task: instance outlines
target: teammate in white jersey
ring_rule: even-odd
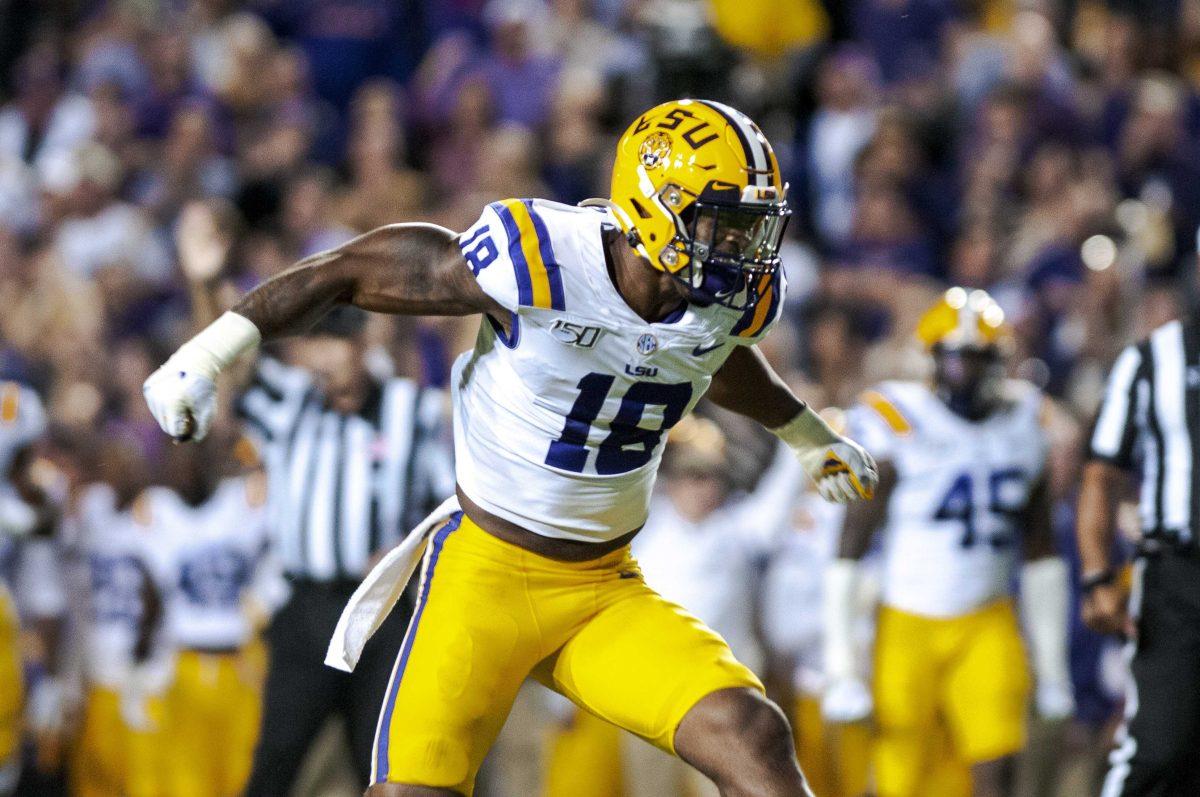
[[[20,625],[18,609],[48,644],[57,633],[56,625],[66,605],[56,569],[53,535],[59,508],[33,475],[34,448],[46,431],[46,415],[37,394],[29,387],[12,381],[0,383],[0,796],[12,792],[18,779],[23,706],[26,710],[28,727],[40,741],[49,741],[61,731],[62,699],[58,681],[46,673],[35,682],[26,700],[19,636]],[[56,646],[44,644],[49,656]]]
[[[644,522],[665,434],[703,396],[763,423],[791,445],[826,498],[847,501],[871,495],[877,477],[869,454],[830,428],[782,383],[753,346],[779,315],[784,287],[778,252],[788,212],[778,164],[766,139],[746,116],[719,103],[683,99],[643,113],[619,140],[610,198],[579,209],[537,199],[496,202],[462,235],[425,223],[387,226],[311,258],[260,286],[178,352],[145,383],[147,400],[164,431],[181,438],[204,434],[215,410],[214,377],[258,341],[301,331],[337,303],[404,314],[485,315],[474,350],[461,356],[454,369],[457,493],[463,511],[432,538],[418,604],[380,719],[371,795],[470,794],[478,767],[502,723],[520,684],[530,673],[583,707],[681,756],[730,794],[805,795],[786,720],[720,638],[645,587],[627,543]]]
[[[1031,384],[1003,379],[1004,313],[985,292],[953,288],[922,319],[916,332],[934,357],[933,383],[886,382],[865,393],[850,415],[850,426],[879,456],[881,479],[879,499],[870,507],[851,506],[847,513],[838,559],[829,567],[826,592],[827,670],[832,682],[825,696],[826,713],[836,720],[859,719],[871,703],[854,662],[851,627],[858,563],[878,527],[883,532],[882,594],[873,665],[873,704],[879,735],[875,745],[877,787],[881,797],[956,794],[930,780],[939,767],[934,743],[943,730],[957,759],[970,765],[975,795],[1010,794],[1013,756],[1024,746],[1029,671],[1010,592],[1022,558],[1021,590],[1042,714],[1063,717],[1073,710],[1066,659],[1067,572],[1053,550],[1049,496],[1045,472],[1048,444],[1042,425],[1046,399]]]
[[[253,644],[255,628],[287,597],[287,585],[268,548],[265,476],[259,471],[223,477],[230,448],[209,437],[199,446],[173,449],[168,455],[168,480],[172,487],[153,487],[142,496],[153,540],[151,566],[163,606],[163,634],[175,652],[173,676],[165,697],[161,766],[164,792],[179,797],[230,797],[241,793],[248,777],[260,721],[264,655],[260,645]]]
[[[65,536],[71,555],[73,593],[76,597],[73,642],[78,648],[74,657],[80,666],[84,699],[82,723],[72,754],[70,772],[72,793],[86,797],[151,796],[161,793],[161,772],[157,757],[163,693],[170,677],[169,664],[155,632],[162,610],[154,595],[151,571],[153,538],[149,502],[142,491],[147,477],[138,446],[125,440],[107,440],[99,458],[99,481],[84,487],[68,520]]]
[[[821,713],[821,697],[825,688],[822,589],[824,572],[835,556],[846,507],[822,502],[814,491],[806,489],[796,462],[780,454],[772,483],[763,484],[750,496],[761,517],[783,516],[774,532],[766,571],[761,582],[763,635],[769,652],[768,686],[774,688],[776,699],[790,711],[799,759],[815,793],[827,797],[857,797],[868,792],[870,761],[870,730],[868,722],[848,724],[826,722]],[[864,610],[853,635],[856,653],[869,651],[874,619]],[[861,580],[860,606],[873,606],[878,579],[871,559]],[[859,655],[860,677],[870,675],[865,655]],[[824,413],[844,422],[844,412]]]

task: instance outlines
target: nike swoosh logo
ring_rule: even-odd
[[[716,344],[708,347],[697,346],[693,348],[692,355],[698,357],[720,348],[724,345],[724,342],[720,342]]]

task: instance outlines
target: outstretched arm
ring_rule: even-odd
[[[714,375],[708,396],[717,405],[746,416],[762,424],[791,447],[824,499],[840,503],[871,497],[878,479],[877,469],[870,455],[854,442],[837,433],[815,412],[796,396],[770,366],[757,348],[738,346]]]
[[[797,397],[770,365],[757,347],[737,346],[714,376],[707,397],[717,405],[748,417],[769,429],[781,426],[794,419],[807,408],[807,404]]]
[[[417,315],[465,315],[478,312],[491,312],[503,323],[508,314],[476,284],[450,230],[432,224],[397,224],[376,229],[329,251],[313,255],[255,288],[231,309],[182,346],[144,385],[144,395],[162,429],[180,441],[204,437],[215,413],[215,381],[218,374],[260,342],[305,331],[339,303],[387,313]]]
[[[338,304],[348,304],[368,310],[404,315],[462,315],[493,311],[499,319],[508,316],[485,294],[472,277],[450,230],[431,224],[395,224],[373,230],[337,248],[311,256],[255,288],[231,309],[253,323],[265,340],[303,332]]]

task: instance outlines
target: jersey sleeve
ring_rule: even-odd
[[[47,426],[46,415],[42,404],[36,393],[31,389],[15,382],[5,382],[0,384],[0,444],[9,451],[15,451],[32,443],[45,433]]]
[[[765,283],[760,289],[760,295],[758,301],[743,312],[730,330],[730,338],[736,343],[744,345],[753,345],[764,337],[782,316],[787,284],[784,272],[782,267],[768,277],[764,277]]]
[[[462,253],[476,280],[485,293],[510,312],[518,313],[525,309],[566,310],[561,272],[550,234],[551,215],[530,199],[508,199],[488,204],[478,220],[457,238]]]
[[[1124,469],[1131,469],[1134,464],[1134,447],[1138,429],[1139,404],[1144,398],[1139,386],[1146,379],[1143,366],[1144,354],[1141,346],[1130,346],[1121,353],[1115,362],[1109,377],[1104,397],[1093,427],[1088,446],[1088,459],[1105,461]]]

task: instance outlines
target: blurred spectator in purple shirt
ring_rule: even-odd
[[[857,0],[851,4],[850,22],[853,38],[867,48],[879,66],[881,77],[887,84],[906,77],[905,69],[919,58],[940,52],[942,36],[945,26],[960,15],[956,4],[950,0]]]
[[[538,53],[535,48],[536,28],[548,13],[543,0],[491,0],[485,9],[484,18],[489,28],[491,57],[484,62],[481,72],[494,98],[497,117],[500,122],[513,122],[532,129],[540,128],[548,120],[562,65],[558,59]]]
[[[201,85],[191,75],[189,43],[182,33],[175,31],[165,31],[158,34],[150,43],[148,55],[151,85],[137,106],[138,131],[141,136],[158,139],[166,136],[177,111],[190,100],[201,97],[203,93]]]
[[[889,180],[866,181],[858,187],[850,234],[834,252],[833,260],[836,266],[897,272],[901,275],[935,277],[940,276],[935,246],[924,230],[899,186]]]

